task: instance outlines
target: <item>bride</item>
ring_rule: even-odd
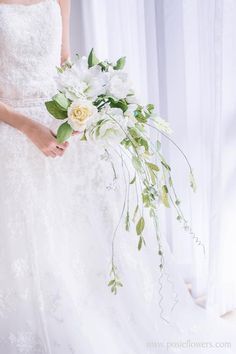
[[[55,91],[54,79],[57,67],[67,60],[70,54],[69,45],[69,0],[0,0],[0,285],[0,354],[137,354],[156,353],[160,354],[181,352],[198,354],[202,352],[235,353],[234,332],[224,321],[212,317],[203,310],[195,306],[179,276],[166,243],[165,248],[166,255],[164,276],[160,274],[156,258],[155,245],[150,240],[141,255],[136,252],[136,236],[119,231],[116,244],[117,262],[124,286],[114,297],[107,287],[111,248],[111,235],[119,217],[122,186],[110,191],[106,187],[110,180],[110,172],[105,161],[101,160],[99,149],[88,143],[84,145],[80,142],[75,131],[69,143],[58,144],[51,119],[43,104]],[[150,225],[149,233],[153,231]]]

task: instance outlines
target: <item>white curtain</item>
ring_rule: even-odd
[[[164,224],[164,231],[181,271],[187,282],[191,283],[194,297],[207,294],[207,308],[222,314],[236,307],[236,278],[232,269],[236,269],[236,161],[235,157],[236,145],[236,0],[72,0],[72,51],[86,54],[94,46],[99,57],[113,59],[127,55],[127,69],[143,101],[149,101],[155,103],[160,114],[169,120],[174,130],[174,138],[187,154],[194,169],[198,187],[197,193],[193,196],[188,188],[188,171],[182,158],[171,145],[164,143],[164,148],[173,167],[173,171],[185,214],[192,225],[195,232],[206,246],[206,256],[202,254],[202,249],[193,243],[191,236],[184,232],[177,223],[173,212],[169,213]]]

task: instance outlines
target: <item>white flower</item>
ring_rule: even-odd
[[[73,99],[77,98],[84,97],[94,100],[100,95],[105,93],[108,79],[107,73],[103,72],[100,66],[97,65],[90,68],[88,68],[88,63],[86,57],[81,57],[76,61],[72,67],[67,69],[62,73],[58,75],[57,82],[60,90],[64,92],[68,98]]]
[[[97,114],[97,108],[91,103],[93,102],[83,99],[76,99],[71,105],[68,110],[68,122],[73,129],[80,132],[84,131],[89,121],[95,119],[95,118]]]
[[[132,104],[138,104],[139,100],[140,101],[136,95],[135,94],[134,90],[131,89],[129,92],[128,96],[126,98],[127,103]]]
[[[154,121],[157,128],[162,132],[168,134],[172,134],[173,131],[170,126],[168,122],[165,120],[161,118],[156,116],[152,116],[152,118]]]
[[[110,69],[109,71],[110,79],[108,85],[108,89],[107,94],[112,96],[118,99],[124,99],[129,94],[130,90],[130,85],[128,81],[128,77],[127,73],[126,73],[121,70],[116,70]]]
[[[133,127],[137,121],[134,115],[134,111],[137,109],[138,105],[136,104],[131,104],[127,107],[129,108],[124,112],[124,115],[128,118],[127,123],[127,124],[129,127]]]
[[[91,139],[106,144],[113,144],[117,145],[126,137],[127,127],[127,119],[125,118],[122,110],[118,108],[106,108],[99,113],[99,118],[97,118],[97,121],[92,124],[89,129],[89,134]]]

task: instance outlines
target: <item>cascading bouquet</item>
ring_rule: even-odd
[[[114,259],[114,242],[117,230],[120,223],[123,219],[125,228],[129,232],[131,222],[135,223],[137,238],[137,246],[139,251],[146,244],[143,234],[145,227],[144,208],[148,213],[149,217],[154,221],[158,246],[158,254],[160,258],[160,270],[163,271],[164,259],[163,250],[158,228],[158,208],[161,202],[167,208],[173,206],[177,214],[177,220],[183,224],[184,228],[188,230],[194,240],[199,244],[202,244],[192,231],[187,222],[180,207],[180,202],[175,190],[171,173],[171,168],[164,157],[161,148],[160,136],[167,138],[183,155],[189,167],[191,188],[195,191],[195,184],[192,169],[185,154],[170,137],[171,131],[169,124],[155,113],[153,104],[141,105],[138,100],[129,82],[127,73],[123,70],[125,63],[125,57],[120,58],[116,63],[99,60],[92,49],[88,57],[77,57],[74,63],[68,62],[58,69],[58,91],[52,99],[45,103],[48,111],[53,117],[62,121],[57,132],[57,140],[61,143],[68,139],[75,130],[81,132],[81,141],[90,141],[102,143],[107,160],[111,162],[109,150],[111,145],[117,149],[126,180],[126,191],[120,220],[113,236],[110,278],[109,284],[112,292],[116,295],[118,287],[122,286]],[[137,198],[137,204],[134,210],[130,210],[129,196],[130,188],[134,188]],[[159,133],[155,142],[149,138],[151,128]],[[117,179],[115,167],[113,164],[114,178]],[[127,159],[131,161],[130,165],[126,163]]]

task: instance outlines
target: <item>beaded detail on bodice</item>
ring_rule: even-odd
[[[51,95],[55,90],[54,77],[56,73],[56,67],[60,65],[62,29],[60,7],[56,0],[42,0],[40,2],[29,5],[0,3],[0,97],[4,99],[17,100],[40,97],[46,97]]]

